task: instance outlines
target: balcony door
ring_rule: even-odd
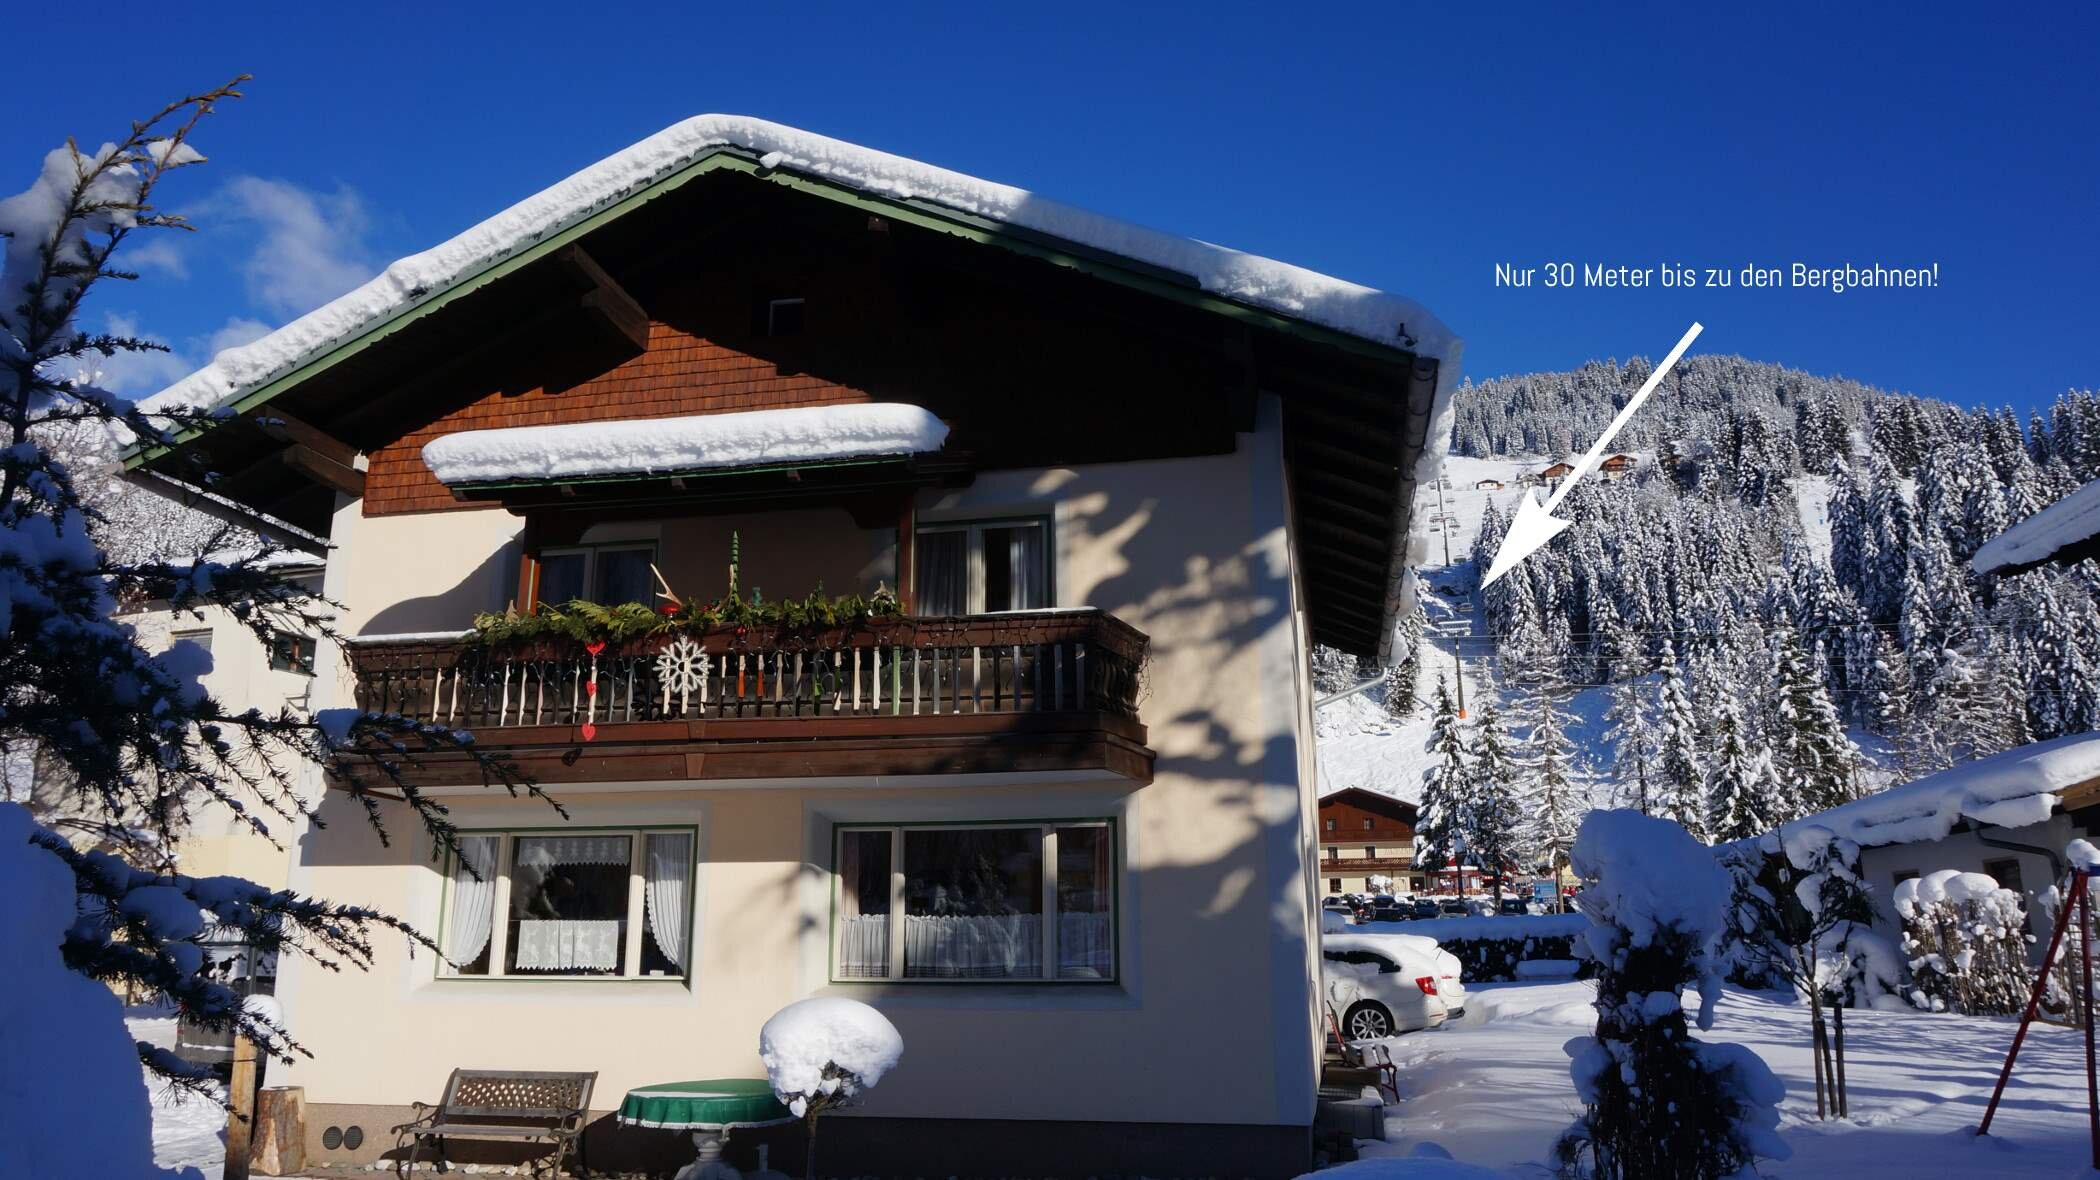
[[[928,525],[917,530],[915,545],[914,611],[921,615],[962,615],[1045,608],[1050,605],[1048,522],[1040,518]]]

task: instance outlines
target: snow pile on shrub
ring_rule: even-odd
[[[0,960],[8,965],[6,998],[0,1013],[0,1175],[12,1177],[80,1176],[108,1180],[199,1175],[193,1168],[176,1174],[154,1166],[149,1097],[140,1070],[140,1047],[128,1034],[116,994],[66,967],[58,947],[75,917],[76,893],[70,871],[56,856],[28,842],[36,827],[25,808],[0,803],[0,896],[6,899],[8,918],[0,923]]]
[[[829,1096],[838,1105],[875,1086],[898,1063],[903,1051],[902,1037],[883,1014],[865,1004],[844,998],[818,997],[787,1005],[764,1024],[760,1036],[760,1053],[773,1091],[799,1117],[804,1116],[813,1100]]]
[[[1903,948],[1914,984],[1908,995],[1912,1005],[1926,1010],[2001,1015],[2022,1011],[2034,980],[2027,960],[2027,919],[2021,895],[1984,874],[1944,870],[1898,884],[1892,901],[1903,926]]]
[[[689,471],[716,468],[918,454],[939,451],[949,431],[940,419],[922,407],[892,402],[817,406],[671,418],[635,419],[466,431],[443,435],[424,446],[421,457],[436,477],[448,485],[505,480]]]
[[[1431,938],[1440,943],[1477,940],[1527,940],[1578,935],[1591,927],[1590,919],[1581,914],[1544,914],[1540,915],[1511,915],[1492,917],[1453,917],[1411,921],[1404,924],[1407,934]]]
[[[1590,927],[1588,918],[1578,914],[1551,914],[1431,919],[1392,924],[1406,931],[1405,937],[1422,938],[1452,955],[1461,965],[1461,978],[1468,982],[1497,982],[1527,978],[1523,967],[1532,960],[1565,961],[1575,957],[1574,940]],[[1587,974],[1586,964],[1577,964],[1565,972],[1553,971],[1554,976]],[[1385,924],[1374,923],[1360,929],[1369,930]]]
[[[1675,823],[1623,810],[1592,812],[1582,823],[1571,854],[1572,867],[1582,880],[1581,909],[1592,925],[1574,942],[1597,969],[1596,1031],[1567,1043],[1573,1087],[1587,1109],[1556,1144],[1556,1154],[1569,1174],[1588,1177],[1733,1175],[1761,1157],[1784,1158],[1791,1152],[1776,1133],[1784,1087],[1760,1058],[1742,1047],[1691,1040],[1680,993],[1689,984],[1702,994],[1698,1025],[1709,1029],[1720,984],[1713,949],[1727,919],[1731,880],[1710,851]]]
[[[2003,753],[1964,764],[1798,820],[1778,829],[1783,840],[1796,841],[1818,828],[1866,847],[1944,839],[1962,819],[2005,827],[2018,827],[2047,821],[2057,801],[2055,792],[2100,775],[2100,733],[2085,733],[2021,746]]]

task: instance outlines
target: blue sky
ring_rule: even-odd
[[[210,121],[199,142],[214,164],[182,175],[166,197],[205,228],[131,258],[144,280],[101,293],[95,315],[160,336],[178,351],[116,375],[140,390],[349,286],[391,258],[419,249],[682,117],[711,110],[759,115],[1036,190],[1129,219],[1278,257],[1418,298],[1467,338],[1465,373],[1476,378],[1666,350],[1693,318],[1707,323],[1700,351],[1731,352],[1958,401],[2035,407],[2065,388],[2099,385],[2100,183],[2100,20],[2094,5],[2062,5],[2007,20],[1973,6],[1850,13],[1759,6],[1735,16],[1632,6],[1601,15],[1566,6],[1206,6],[1200,18],[1113,6],[735,6],[602,4],[214,6],[142,36],[110,37],[61,6],[41,6],[13,22],[24,44],[95,44],[91,84],[39,87],[0,131],[0,190],[27,186],[37,157],[67,134],[95,140],[174,94],[250,71],[249,97]],[[1494,265],[1560,262],[1633,265],[1941,264],[1939,288],[1907,291],[1497,289]]]

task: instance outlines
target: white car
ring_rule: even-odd
[[[1429,938],[1415,935],[1379,934],[1331,934],[1322,938],[1326,996],[1338,1017],[1344,1038],[1364,1040],[1435,1027],[1464,1013],[1465,996],[1459,961]]]

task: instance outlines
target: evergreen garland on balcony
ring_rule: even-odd
[[[902,618],[902,607],[895,593],[881,586],[871,595],[826,596],[821,586],[803,598],[767,601],[756,588],[748,601],[735,589],[710,603],[693,600],[666,603],[656,608],[637,601],[611,605],[577,599],[558,605],[541,603],[529,613],[513,609],[476,615],[470,641],[491,645],[561,638],[583,643],[602,642],[617,645],[636,639],[666,633],[705,633],[719,630],[767,627],[796,631],[850,627]]]

